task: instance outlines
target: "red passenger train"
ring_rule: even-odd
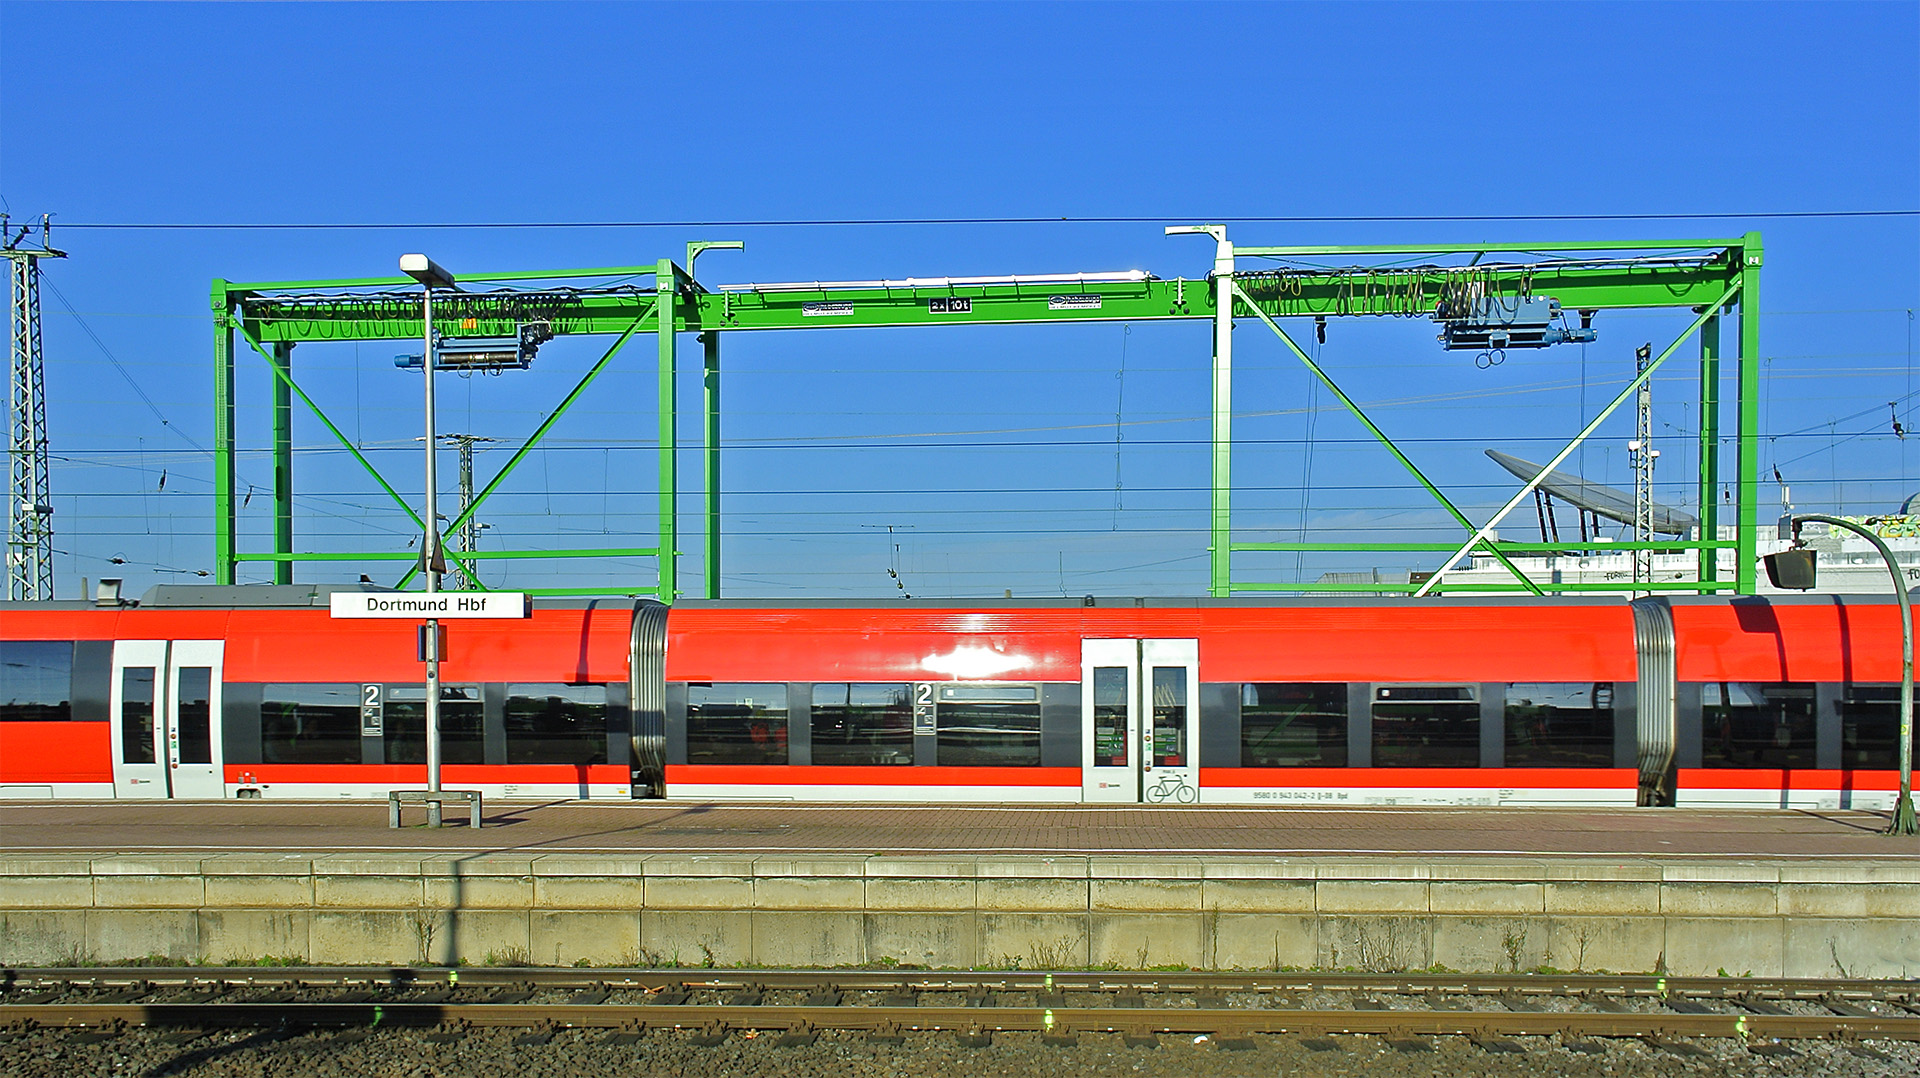
[[[1815,596],[1780,599],[1084,600],[845,602],[538,603],[526,621],[453,623],[442,673],[443,782],[496,797],[537,797],[1212,804],[1750,805],[1811,808],[1890,807],[1896,785],[1900,632],[1892,600]],[[139,602],[8,604],[0,613],[0,798],[366,798],[425,783],[424,688],[413,623],[330,619],[327,586],[156,587]]]

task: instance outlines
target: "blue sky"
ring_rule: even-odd
[[[117,572],[135,589],[212,568],[210,281],[385,275],[402,251],[425,250],[454,271],[647,264],[697,239],[745,239],[749,249],[703,260],[705,282],[1127,269],[1199,278],[1210,266],[1204,241],[1161,235],[1162,224],[1274,216],[1346,219],[1232,225],[1241,244],[1389,243],[1690,237],[1764,232],[1765,451],[1807,511],[1886,512],[1917,487],[1912,444],[1892,436],[1892,411],[1916,430],[1912,309],[1920,299],[1920,222],[1913,217],[1683,220],[1366,221],[1359,218],[1718,214],[1920,209],[1920,4],[1204,5],[0,4],[0,196],[16,218],[57,214],[44,298],[60,594]],[[887,595],[895,567],[917,595],[1195,594],[1205,586],[1207,328],[1179,325],[778,334],[727,342],[726,591],[740,595]],[[1633,345],[1678,334],[1686,319],[1665,315],[1605,324],[1599,343],[1526,355],[1487,372],[1433,346],[1427,322],[1338,323],[1320,356],[1330,372],[1477,519],[1513,489],[1483,448],[1547,457],[1630,375]],[[1448,538],[1444,517],[1256,325],[1239,336],[1238,538]],[[492,546],[648,545],[654,500],[649,353],[609,375],[483,515]],[[372,346],[302,347],[301,379],[404,491],[419,489],[417,380]],[[302,550],[403,546],[407,525],[304,417],[296,425]],[[442,384],[442,428],[513,440],[528,432],[599,347],[571,339],[550,345],[527,375]],[[114,229],[111,224],[755,221],[1064,216],[1059,224],[311,230]],[[1655,389],[1663,498],[1690,500],[1693,369],[1678,365]],[[496,586],[569,586],[644,575],[648,566],[532,562],[488,570]],[[1248,563],[1236,576],[1276,580],[1394,563],[1347,555]],[[1578,459],[1592,478],[1628,486],[1623,414]],[[258,361],[242,355],[242,445],[266,448],[266,383]],[[266,549],[271,524],[257,493],[243,521],[248,549]],[[257,452],[240,460],[241,485],[270,486],[269,463]],[[351,578],[376,566],[302,566],[301,579]],[[686,498],[683,549],[697,552],[698,503]],[[684,454],[682,490],[698,484],[698,454]],[[480,453],[483,480],[507,451]]]

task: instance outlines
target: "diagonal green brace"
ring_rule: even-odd
[[[475,514],[486,500],[544,438],[551,429],[598,377],[648,317],[654,313],[655,308],[649,307],[638,315],[583,377],[483,489],[476,493],[468,507],[451,521],[446,530],[450,533],[455,532]],[[404,587],[419,570],[417,564],[401,578],[395,587]]]
[[[257,337],[242,324],[239,328],[243,337],[253,349],[267,361],[269,367],[277,379],[300,398],[336,439],[368,473],[409,516],[417,527],[423,527],[422,517],[386,480],[292,377],[285,367],[274,359]],[[473,575],[470,567],[460,565],[458,569],[478,587],[483,587]]]
[[[1464,529],[1473,529],[1474,525],[1371,420],[1365,413],[1292,339],[1279,324],[1256,305],[1235,283],[1232,290],[1285,344],[1293,353],[1385,447]],[[1500,550],[1487,543],[1486,548],[1534,595],[1544,595],[1543,590],[1536,584]],[[1480,543],[1477,537],[1468,547]]]
[[[1741,292],[1742,284],[1737,280],[1716,303],[1703,307],[1690,325],[1651,362],[1558,453],[1458,550],[1413,594],[1417,597],[1425,596],[1472,547],[1483,542],[1507,515],[1538,487],[1540,481],[1562,464],[1609,416],[1638,391],[1680,347]]]

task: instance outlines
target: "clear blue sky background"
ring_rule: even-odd
[[[1920,300],[1920,223],[1915,217],[1364,222],[1365,217],[1727,214],[1920,208],[1920,5],[1872,4],[1267,5],[49,4],[0,2],[0,195],[16,220],[50,210],[67,260],[47,264],[44,302],[60,594],[74,596],[81,578],[124,574],[133,590],[212,568],[210,282],[387,275],[402,251],[425,250],[454,271],[647,264],[696,239],[745,239],[748,251],[706,256],[707,283],[1123,269],[1200,278],[1210,266],[1205,241],[1161,235],[1161,225],[1277,215],[1348,220],[1233,225],[1241,244],[1598,240],[1765,233],[1763,454],[1808,511],[1885,512],[1914,490],[1915,407],[1913,309]],[[1199,325],[771,334],[727,342],[726,591],[739,595],[895,595],[889,567],[921,595],[1200,593],[1205,583],[1207,328]],[[1426,321],[1339,322],[1320,358],[1456,499],[1483,519],[1514,488],[1483,448],[1545,459],[1630,376],[1634,345],[1672,340],[1684,317],[1603,321],[1598,344],[1517,356],[1489,371],[1435,347]],[[1437,539],[1459,532],[1256,325],[1239,334],[1238,538]],[[636,349],[484,512],[491,547],[650,545],[655,497],[649,349]],[[419,489],[417,377],[394,370],[389,346],[302,346],[300,378],[403,491]],[[403,549],[409,526],[306,416],[296,430],[301,550]],[[444,384],[441,428],[512,440],[528,433],[601,345],[566,339],[544,349],[532,373]],[[1039,216],[1152,218],[1151,223],[424,230],[419,222],[751,221]],[[257,358],[242,354],[241,485],[258,488],[243,522],[248,550],[270,546],[267,382]],[[1663,499],[1693,502],[1694,371],[1682,363],[1655,390]],[[496,586],[560,586],[643,579],[650,566],[525,562],[486,571]],[[1578,458],[1581,472],[1625,487],[1631,414],[1620,415]],[[1274,580],[1403,563],[1348,555],[1246,562],[1236,576]],[[154,223],[392,224],[344,231],[82,228]],[[302,566],[301,579],[350,579],[375,565]],[[698,551],[698,499],[685,498],[683,550]],[[698,453],[685,453],[682,490],[698,489]],[[483,481],[507,452],[480,453]]]

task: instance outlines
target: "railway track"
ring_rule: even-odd
[[[1120,1033],[1131,1046],[1151,1045],[1162,1035],[1200,1035],[1222,1048],[1251,1047],[1254,1034],[1291,1036],[1309,1048],[1335,1048],[1334,1035],[1375,1036],[1404,1051],[1430,1050],[1433,1037],[1463,1037],[1489,1052],[1524,1051],[1509,1038],[1551,1038],[1560,1046],[1601,1052],[1605,1041],[1631,1037],[1681,1055],[1702,1051],[1692,1041],[1722,1038],[1763,1054],[1791,1054],[1794,1040],[1920,1041],[1920,982],[1582,975],[1564,976],[1056,972],[1044,973],[808,970],[763,971],[342,968],[0,969],[0,1032],[66,1029],[102,1039],[141,1028],[188,1038],[226,1029],[413,1030],[450,1041],[491,1026],[525,1030],[516,1043],[537,1044],[563,1030],[601,1031],[610,1040],[638,1041],[651,1030],[690,1030],[696,1045],[772,1035],[782,1045],[806,1045],[828,1030],[884,1041],[941,1031],[957,1034],[963,1046],[986,1047],[996,1034],[1039,1034],[1048,1044],[1071,1045],[1084,1035]]]

